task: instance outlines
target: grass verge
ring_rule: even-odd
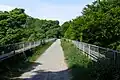
[[[68,41],[67,41],[63,39],[62,41],[61,39],[61,45],[63,48],[64,53],[66,60],[67,63],[69,67],[72,78],[72,80],[120,80],[120,67],[119,65],[115,65],[113,62],[109,62],[108,64],[108,59],[99,59],[99,61],[97,62],[91,61],[93,60],[88,59],[88,57],[83,54],[82,55],[82,51],[80,51],[77,47],[72,44],[72,42]]]
[[[83,54],[82,55],[82,51],[81,51],[75,47],[72,43],[72,42],[67,41],[63,40],[61,40],[61,45],[63,49],[66,60],[67,63],[70,70],[72,76],[72,80],[90,80],[90,75],[92,68],[90,66],[92,65],[92,61],[86,56]]]

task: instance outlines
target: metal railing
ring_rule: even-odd
[[[113,50],[108,48],[105,48],[98,46],[90,44],[88,44],[86,43],[73,40],[65,39],[71,41],[72,41],[73,44],[79,49],[83,52],[83,54],[87,55],[88,57],[97,62],[98,61],[105,61],[103,62],[107,61],[108,63],[112,63],[111,62],[115,64],[116,66],[116,64],[119,65],[120,65],[120,51]]]
[[[41,39],[40,41],[33,42],[19,43],[11,44],[3,46],[0,46],[0,61],[4,60],[10,57],[15,56],[15,55],[23,52],[30,49],[38,46],[42,44],[42,43]],[[43,41],[46,43],[52,41],[53,41],[57,40],[54,38],[53,39],[49,39]]]

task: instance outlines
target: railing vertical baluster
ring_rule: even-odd
[[[83,45],[83,55],[84,53],[84,43],[82,43]]]
[[[32,46],[31,47],[32,43],[30,42],[30,49]]]
[[[43,40],[42,41],[41,40],[36,42],[30,42],[28,43],[27,41],[26,43],[17,43],[17,44],[5,45],[3,47],[1,46],[2,49],[1,49],[2,50],[0,55],[0,61],[4,60],[12,56],[11,55],[15,54],[15,53],[20,53],[23,52],[23,54],[25,57],[26,58],[26,55],[25,52],[27,50],[31,48],[38,46],[42,44],[42,42],[44,42]],[[57,39],[48,39],[48,40],[45,40],[46,42],[53,41]],[[8,53],[8,55],[6,55]],[[6,58],[4,58],[5,56]],[[13,52],[11,53],[11,52]],[[10,53],[10,54],[9,54]]]
[[[99,58],[101,58],[100,53],[99,47],[98,45],[98,50]]]
[[[23,42],[23,49],[24,51],[25,44]]]
[[[14,42],[13,46],[14,54],[15,56],[15,48],[16,46]]]
[[[35,43],[34,41],[34,45],[35,47]]]
[[[90,48],[90,44],[88,44],[88,48],[89,46],[88,50],[89,50],[88,56],[90,59],[91,52]]]
[[[39,40],[39,44],[40,46],[40,42]]]
[[[113,51],[114,55],[114,63],[116,66],[117,58],[117,52]]]

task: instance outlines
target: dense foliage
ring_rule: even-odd
[[[8,12],[9,11],[0,11],[0,45],[10,44],[19,42],[28,41],[32,41],[48,38],[53,38],[53,37],[55,38],[60,36],[60,32],[59,29],[60,31],[59,21],[45,20],[41,20],[36,18],[30,17],[30,16],[26,14],[24,9],[19,9],[17,8],[13,10]]]
[[[118,0],[98,0],[98,2],[96,1],[89,5],[85,5],[87,6],[83,9],[82,14],[82,16],[76,17],[78,18],[71,20],[73,21],[68,22],[68,28],[66,32],[64,33],[64,37],[66,38],[78,40],[83,41],[88,43],[97,45],[105,47],[108,47],[113,49],[117,49],[119,48],[120,40],[120,1]],[[64,25],[67,23],[64,23],[62,27],[64,28]]]
[[[64,22],[66,23],[62,24],[60,28],[61,36],[65,36],[64,35],[70,25],[70,21],[68,22]]]

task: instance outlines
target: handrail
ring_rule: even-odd
[[[112,61],[116,64],[117,63],[119,63],[120,53],[120,51],[109,49],[110,48],[105,48],[98,46],[86,43],[73,40],[66,39],[64,40],[70,41],[79,49],[83,51],[83,54],[87,55],[88,57],[95,61],[98,61],[99,59],[99,61],[103,59],[108,59],[106,60]]]
[[[16,55],[20,53],[30,49],[38,46],[42,44],[42,43],[41,39],[40,41],[30,42],[25,42],[27,43],[23,42],[12,44],[1,46],[0,47],[0,61],[2,61],[8,58]],[[52,41],[55,41],[56,39],[57,38],[53,38],[51,39],[47,39],[46,38],[45,43]]]

